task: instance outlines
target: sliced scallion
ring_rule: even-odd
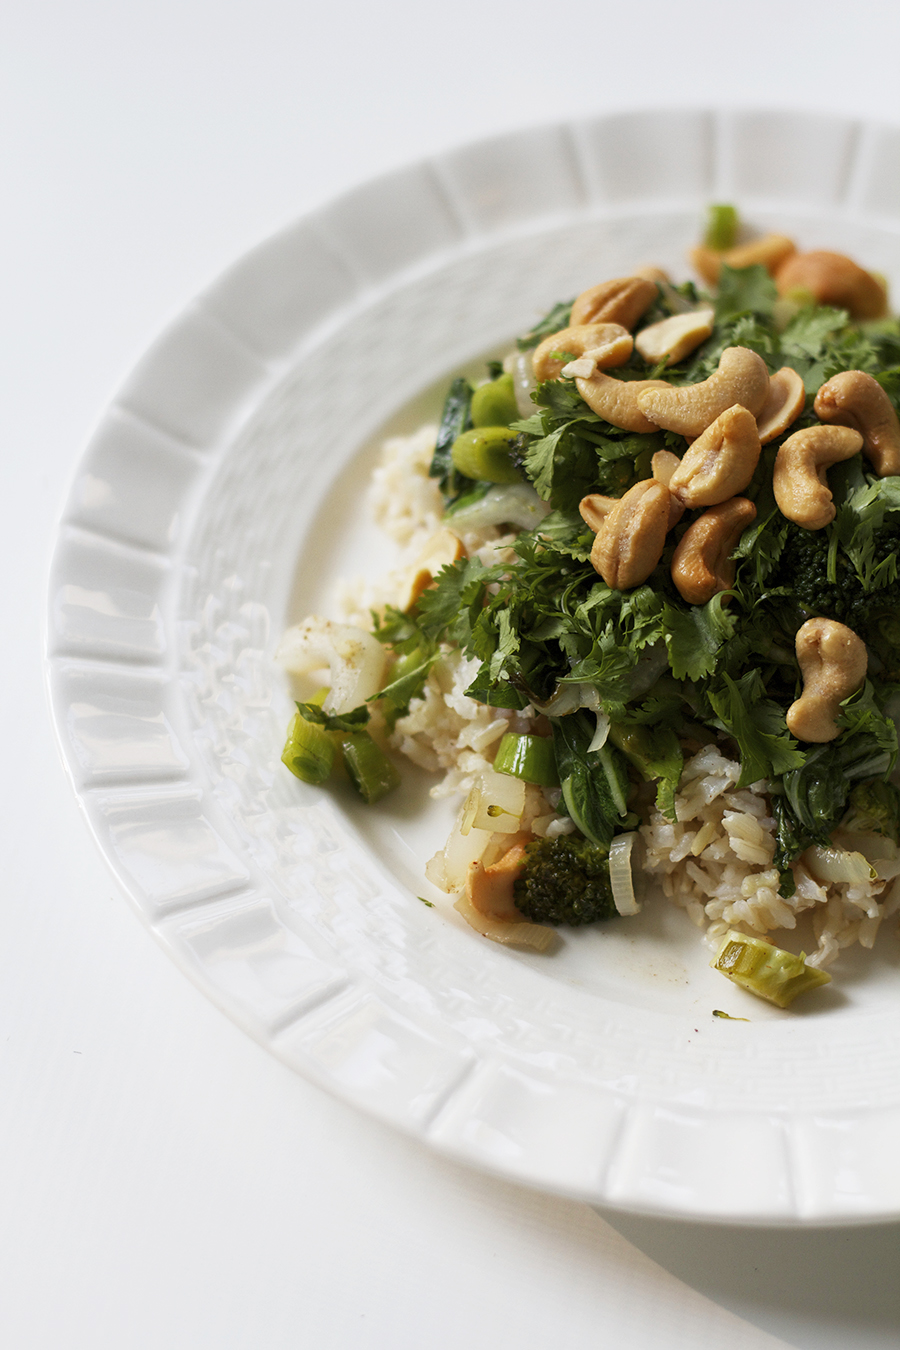
[[[366,804],[373,804],[399,785],[401,780],[400,775],[393,763],[374,741],[368,732],[362,731],[343,735],[341,741],[343,763],[351,780]]]
[[[552,740],[548,737],[543,737],[531,734],[509,732],[502,737],[493,764],[495,772],[506,774],[531,783],[549,787],[558,786],[559,782]]]
[[[713,204],[708,208],[707,223],[704,242],[709,247],[719,251],[723,251],[733,247],[737,240],[738,218],[736,208],[729,204]]]
[[[803,954],[797,956],[760,939],[731,930],[724,937],[712,966],[737,984],[781,1008],[787,1008],[799,994],[830,982],[831,978],[825,971],[806,965]]]
[[[335,755],[335,744],[332,735],[318,726],[306,721],[298,711],[290,723],[281,760],[293,774],[306,783],[318,785],[327,779],[331,771]]]

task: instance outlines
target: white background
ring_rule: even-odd
[[[269,1058],[199,995],[141,929],[96,855],[60,766],[46,710],[40,661],[41,618],[51,537],[74,463],[105,403],[152,337],[208,280],[260,238],[358,180],[465,140],[524,124],[649,105],[798,106],[900,122],[900,5],[867,0],[838,8],[799,2],[540,0],[313,4],[308,0],[5,0],[0,27],[0,169],[3,293],[0,326],[4,604],[3,722],[3,882],[0,903],[0,1342],[12,1350],[248,1350],[455,1347],[528,1350],[576,1347],[895,1347],[900,1339],[900,1227],[801,1233],[732,1231],[608,1215],[466,1172],[332,1101]]]

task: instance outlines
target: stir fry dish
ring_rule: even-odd
[[[772,234],[745,239],[734,207],[716,206],[690,261],[700,283],[676,283],[654,266],[598,283],[553,308],[477,381],[458,376],[450,385],[439,424],[388,442],[372,488],[374,515],[404,551],[387,577],[347,580],[342,618],[309,617],[286,633],[276,659],[299,679],[327,669],[327,683],[298,702],[283,754],[284,765],[307,784],[346,776],[367,803],[376,803],[400,783],[404,758],[438,775],[431,794],[462,798],[453,832],[424,872],[479,932],[497,941],[548,951],[570,927],[628,919],[644,904],[675,903],[703,930],[720,973],[780,1007],[831,978],[826,970],[852,942],[871,948],[882,924],[900,909],[900,794],[893,778],[898,746],[892,711],[900,686],[900,321],[888,314],[886,283],[849,258]],[[814,949],[808,956],[780,946],[799,923]]]

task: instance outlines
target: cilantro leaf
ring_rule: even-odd
[[[665,627],[664,638],[673,675],[678,679],[698,681],[715,670],[719,652],[726,640],[734,635],[737,622],[736,617],[724,609],[724,592],[713,597],[706,605],[681,608],[668,602],[664,604],[663,616]]]

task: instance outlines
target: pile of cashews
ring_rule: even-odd
[[[678,542],[671,564],[672,580],[685,602],[699,606],[734,585],[735,564],[730,558],[741,536],[757,515],[754,502],[740,495],[750,484],[763,446],[781,436],[803,412],[806,392],[800,375],[788,366],[770,375],[763,359],[747,347],[726,348],[713,375],[695,385],[675,386],[661,379],[622,381],[606,372],[624,364],[635,347],[649,364],[680,361],[713,333],[713,311],[707,306],[647,326],[634,338],[631,330],[658,296],[657,283],[669,280],[656,268],[589,287],[573,303],[569,326],[545,339],[534,351],[532,362],[536,381],[572,377],[587,406],[616,428],[643,433],[664,429],[684,435],[689,445],[681,458],[667,450],[655,453],[651,462],[652,476],[637,483],[619,499],[591,493],[580,502],[581,517],[595,533],[590,562],[609,587],[626,591],[643,583],[660,563],[667,535],[687,509],[702,511]],[[818,423],[791,434],[778,449],[772,485],[781,514],[807,530],[823,529],[836,515],[826,469],[862,451],[879,477],[900,474],[900,422],[887,394],[871,375],[853,369],[834,376],[819,389],[813,404]],[[705,246],[692,251],[693,266],[713,285],[723,261],[738,268],[762,262],[770,271],[782,296],[800,290],[819,302],[844,307],[857,319],[883,315],[887,296],[882,283],[843,255],[818,251],[801,255],[784,236],[771,235],[719,254]],[[867,667],[866,645],[851,629],[833,620],[813,617],[801,626],[795,639],[804,690],[785,715],[790,732],[804,742],[826,742],[841,734],[836,719],[841,702],[863,685]]]

